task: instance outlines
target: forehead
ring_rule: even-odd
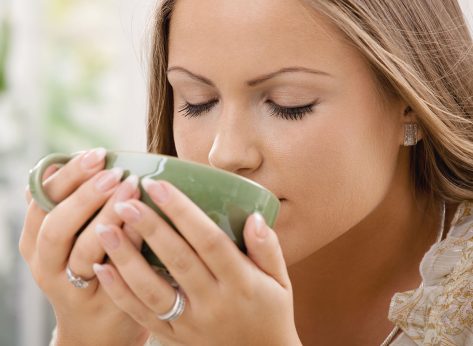
[[[345,43],[341,34],[322,16],[299,0],[253,0],[249,1],[221,0],[177,0],[170,23],[169,60],[170,65],[185,65],[191,68],[199,68],[202,72],[202,67],[212,65],[213,70],[220,68],[228,72],[228,66],[237,64],[243,69],[247,66],[257,67],[258,71],[268,64],[278,67],[290,65],[315,66],[329,66],[336,62],[340,65],[355,58],[354,50]]]

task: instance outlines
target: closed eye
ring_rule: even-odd
[[[185,114],[184,115],[185,117],[189,116],[190,117],[196,117],[201,115],[202,114],[207,113],[212,109],[214,105],[218,103],[218,100],[215,99],[205,103],[197,104],[193,104],[186,102],[178,111]]]
[[[277,104],[272,101],[268,100],[266,103],[269,109],[270,115],[279,117],[288,120],[296,120],[301,119],[307,114],[313,112],[313,108],[319,101],[315,101],[309,104],[295,107],[284,107]],[[181,113],[186,117],[197,117],[206,113],[207,113],[219,102],[217,98],[208,102],[199,104],[193,104],[186,102],[177,110]]]
[[[317,101],[306,105],[294,107],[284,107],[277,104],[271,101],[267,101],[268,106],[270,109],[270,115],[275,116],[289,120],[297,120],[302,119],[305,115],[313,112],[313,107],[316,105]]]

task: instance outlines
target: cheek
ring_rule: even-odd
[[[173,122],[173,133],[176,150],[179,158],[201,163],[208,164],[208,154],[212,145],[211,141],[213,128],[206,121],[205,125],[202,118],[187,118],[180,114],[175,114]]]
[[[391,187],[397,165],[397,157],[399,150],[396,133],[391,125],[390,130],[386,130],[387,123],[377,114],[369,114],[365,112],[354,121],[349,121],[347,116],[337,116],[315,119],[296,135],[290,137],[298,139],[292,141],[290,158],[281,169],[284,174],[285,186],[290,202],[284,212],[284,217],[275,225],[288,260],[293,263],[326,245],[353,227],[363,219],[381,203]],[[356,115],[351,112],[350,117]]]

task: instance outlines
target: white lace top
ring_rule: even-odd
[[[396,293],[391,301],[388,318],[402,329],[402,333],[389,345],[394,346],[414,346],[418,345],[429,346],[439,345],[444,346],[452,346],[473,345],[473,202],[464,202],[459,205],[452,221],[446,238],[440,242],[433,245],[423,258],[420,265],[420,271],[423,281],[423,287],[400,293]]]
[[[440,242],[433,245],[423,258],[420,265],[420,271],[423,281],[423,287],[395,294],[392,298],[388,315],[389,320],[400,327],[402,331],[395,340],[391,342],[390,346],[466,346],[473,345],[473,202],[464,202],[459,205],[453,218],[446,238]],[[144,346],[162,346],[156,338],[151,337]],[[54,331],[50,346],[54,345],[56,335]]]

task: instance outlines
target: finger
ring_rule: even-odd
[[[237,283],[246,278],[249,270],[247,266],[241,265],[249,259],[241,252],[226,233],[215,224],[206,214],[183,193],[171,184],[165,181],[156,181],[149,179],[144,179],[142,182],[143,187],[153,201],[159,208],[171,221],[194,249],[215,277],[219,280],[224,280]]]
[[[85,181],[89,179],[103,168],[106,151],[102,148],[97,148],[79,155],[75,157],[65,165],[57,170],[53,175],[48,177],[43,185],[45,191],[50,198],[55,201],[61,201]],[[29,258],[36,247],[38,233],[43,222],[47,214],[33,199],[29,204],[19,244],[20,252]]]
[[[124,233],[135,247],[136,249],[140,250],[142,246],[143,242],[143,240],[139,233],[135,230],[134,230],[132,226],[128,224],[124,224],[122,228]]]
[[[105,203],[117,188],[123,172],[121,168],[113,168],[113,169],[100,172],[90,180],[80,186],[72,195],[68,197],[54,208],[45,218],[39,232],[37,248],[38,252],[38,258],[42,266],[48,268],[52,271],[60,272],[64,270],[68,258],[75,239],[76,234],[83,226]]]
[[[172,336],[172,328],[169,323],[158,320],[154,312],[148,308],[135,296],[114,266],[110,264],[94,264],[93,268],[100,282],[101,286],[110,297],[116,306],[125,312],[141,325],[147,327],[155,333],[161,336],[166,337]]]
[[[25,230],[38,230],[43,220],[47,213],[35,203],[35,205],[32,205],[32,197],[29,185],[28,183],[25,190],[25,195],[28,206],[28,210],[27,215],[31,214],[37,217],[28,217],[25,221]],[[27,258],[34,248],[37,232],[30,232],[24,231],[21,235],[19,244],[20,248],[20,252],[26,260]],[[47,181],[61,168],[56,165],[51,165],[45,170],[43,177],[43,181]]]
[[[104,225],[98,224],[96,230],[101,243],[105,249],[116,269],[135,297],[136,297],[145,305],[147,310],[152,310],[155,317],[157,312],[160,314],[170,310],[173,304],[175,295],[175,289],[163,278],[156,274],[152,268],[144,258],[124,235],[119,228],[113,225]]]
[[[106,150],[103,148],[97,148],[79,155],[75,157],[58,171],[55,178],[44,183],[44,190],[51,200],[57,203],[63,200],[78,188],[81,184],[89,179],[102,169],[104,168],[105,163],[104,159],[106,155]]]
[[[159,258],[166,267],[173,277],[192,299],[199,299],[210,294],[212,294],[216,281],[206,266],[184,238],[179,235],[176,231],[153,210],[148,206],[141,202],[136,200],[129,201],[116,204],[115,209],[117,213],[126,222],[132,225],[133,229],[138,232],[150,248]]]
[[[282,286],[286,288],[290,288],[290,281],[287,268],[279,242],[276,233],[266,225],[264,218],[258,213],[253,213],[247,220],[244,230],[244,236],[246,247],[247,245],[248,256],[260,269],[278,282]]]
[[[97,215],[80,234],[74,244],[69,259],[68,264],[72,271],[78,275],[85,278],[91,278],[95,275],[92,268],[93,263],[102,263],[105,255],[103,248],[98,241],[95,231],[96,225],[100,223],[105,224],[112,224],[122,226],[122,221],[116,214],[113,209],[114,204],[118,202],[128,200],[139,191],[138,186],[138,177],[135,175],[131,175],[123,182],[120,185],[111,197]]]
[[[42,180],[45,181],[50,178],[53,174],[59,170],[61,166],[57,165],[58,164],[54,164],[50,166],[45,170],[45,171],[43,175]]]
[[[47,214],[34,200],[29,205],[27,210],[25,219],[22,231],[20,236],[19,243],[19,251],[23,258],[28,262],[35,252],[37,239],[37,235],[44,219]]]

